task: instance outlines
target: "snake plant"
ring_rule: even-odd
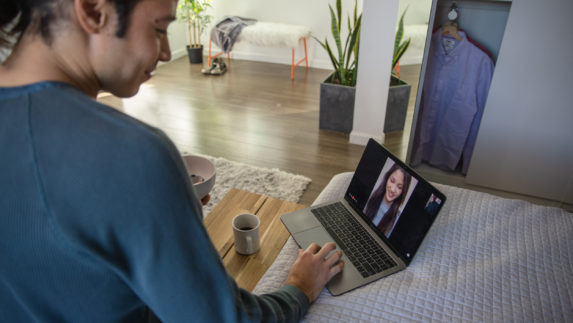
[[[352,86],[356,85],[359,45],[362,14],[357,15],[357,2],[355,1],[354,11],[352,22],[350,16],[347,17],[347,23],[348,33],[343,45],[341,33],[342,23],[342,9],[341,0],[336,0],[336,12],[329,3],[331,19],[331,31],[336,47],[333,49],[326,38],[323,42],[315,38],[327,52],[335,70],[331,83]]]

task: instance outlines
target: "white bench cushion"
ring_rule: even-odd
[[[243,28],[236,42],[247,42],[254,45],[264,47],[286,47],[295,48],[298,46],[300,38],[308,38],[311,34],[311,29],[306,26],[264,22],[256,22],[256,23]]]

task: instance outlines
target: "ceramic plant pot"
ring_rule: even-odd
[[[197,47],[190,47],[188,44],[187,47],[188,56],[190,64],[202,64],[203,60],[203,46],[201,45]]]

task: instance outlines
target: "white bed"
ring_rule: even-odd
[[[335,298],[325,289],[305,317],[305,321],[375,322],[384,321],[433,321],[526,322],[537,321],[560,322],[573,321],[573,242],[573,215],[561,209],[534,205],[523,201],[506,199],[478,192],[435,184],[447,197],[447,201],[409,267],[405,270]],[[274,263],[255,288],[255,294],[273,291],[283,284],[297,253],[297,244],[290,238]],[[352,173],[336,175],[317,199],[315,204],[341,198],[349,183]]]

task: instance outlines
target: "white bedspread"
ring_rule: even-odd
[[[573,218],[573,214],[557,208],[544,207],[517,200],[511,200],[473,191],[441,185],[436,185],[447,197],[446,203],[409,267],[405,270],[335,298],[325,289],[305,317],[305,321],[376,322],[383,321],[473,321],[488,322],[573,321]],[[280,287],[284,282],[297,253],[297,244],[290,238],[277,259],[255,289],[256,293],[270,292]],[[345,173],[336,176],[315,203],[323,202],[342,197],[352,174]]]

